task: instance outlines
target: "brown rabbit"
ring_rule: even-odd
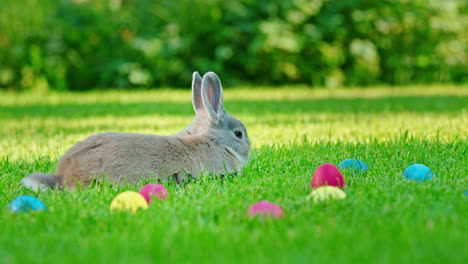
[[[70,148],[60,160],[55,175],[34,173],[22,179],[22,183],[25,187],[38,191],[56,187],[67,187],[74,188],[76,181],[86,186],[94,179],[98,180],[105,176],[111,183],[137,182],[141,179],[155,178],[163,180],[173,177],[181,184],[188,177],[198,178],[202,171],[217,174],[237,172],[248,162],[250,153],[250,142],[244,125],[225,111],[223,105],[223,92],[220,80],[216,74],[212,72],[206,73],[202,79],[198,72],[194,72],[192,84],[192,100],[196,115],[192,124],[186,129],[174,135],[164,136],[144,134],[122,133],[102,133],[91,136]]]

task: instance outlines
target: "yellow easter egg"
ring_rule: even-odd
[[[148,204],[144,197],[140,194],[136,192],[132,191],[126,191],[117,195],[112,201],[110,205],[110,210],[112,211],[116,210],[121,211],[130,211],[134,214],[138,209],[142,209],[144,210],[148,208]]]
[[[331,186],[323,186],[318,188],[317,188],[312,191],[307,198],[307,200],[311,200],[315,203],[321,202],[329,200],[340,200],[346,198],[346,193],[341,189],[337,187]]]

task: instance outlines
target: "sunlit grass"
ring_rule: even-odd
[[[278,89],[239,89],[227,90],[225,94],[225,107],[229,112],[243,121],[248,128],[255,149],[264,145],[295,143],[300,144],[306,139],[310,142],[383,142],[392,140],[404,135],[432,141],[447,142],[468,135],[468,115],[467,105],[468,87],[444,87],[432,86],[427,89],[423,87],[334,90],[314,90],[298,87]],[[190,124],[194,115],[192,110],[190,91],[184,90],[165,91],[107,92],[95,92],[80,94],[63,93],[41,94],[22,94],[4,93],[0,102],[0,119],[3,124],[0,128],[0,148],[10,151],[0,153],[0,157],[7,156],[11,158],[49,156],[55,159],[76,142],[94,133],[109,131],[160,134],[170,134],[178,132]]]

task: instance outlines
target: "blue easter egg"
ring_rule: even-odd
[[[402,175],[408,179],[413,180],[420,182],[426,180],[431,180],[434,175],[430,168],[422,164],[414,164],[407,167],[404,171]]]
[[[346,159],[338,164],[338,168],[341,169],[349,169],[353,170],[355,174],[358,174],[362,172],[366,172],[369,168],[367,164],[360,160],[356,159]]]
[[[10,211],[11,210],[16,213],[23,212],[35,211],[40,210],[44,210],[47,208],[46,207],[41,200],[35,197],[27,195],[23,195],[16,198],[9,204]]]

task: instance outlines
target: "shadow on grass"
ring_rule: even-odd
[[[454,113],[468,108],[468,97],[464,96],[402,96],[400,97],[360,98],[332,98],[284,101],[271,100],[251,101],[227,100],[224,105],[228,111],[234,114],[246,114],[259,116],[266,114],[321,113],[381,113],[386,112],[447,113]],[[117,116],[128,117],[146,115],[158,115],[167,116],[171,115],[190,116],[194,115],[191,104],[187,103],[164,102],[148,103],[139,103],[124,104],[103,102],[94,104],[61,104],[55,105],[41,104],[10,106],[0,106],[0,119],[18,119],[36,117],[41,118],[50,117],[79,118],[109,116]]]

